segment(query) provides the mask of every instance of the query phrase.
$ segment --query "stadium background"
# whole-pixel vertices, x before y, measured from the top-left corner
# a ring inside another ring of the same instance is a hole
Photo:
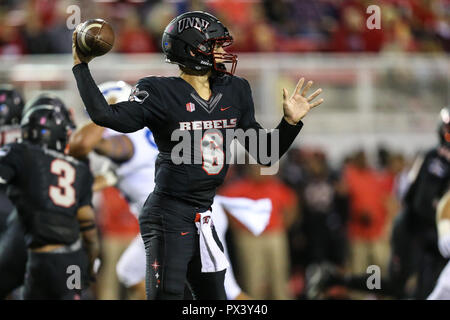
[[[438,112],[443,107],[450,104],[450,0],[387,0],[383,1],[347,0],[220,0],[198,1],[107,1],[5,0],[0,3],[0,83],[11,83],[20,88],[27,100],[44,91],[59,94],[75,112],[77,123],[81,124],[87,120],[71,71],[71,30],[67,29],[68,7],[75,4],[81,8],[81,21],[91,18],[103,18],[112,24],[116,34],[116,42],[112,52],[90,63],[96,83],[113,80],[123,80],[132,84],[145,75],[177,75],[177,66],[166,64],[160,52],[160,39],[164,28],[173,17],[188,10],[204,10],[216,14],[229,28],[236,42],[229,50],[240,55],[236,75],[246,77],[252,86],[257,118],[264,127],[274,127],[281,116],[281,88],[292,90],[299,76],[304,76],[323,89],[324,104],[307,116],[301,136],[296,140],[295,148],[282,160],[279,177],[296,192],[298,199],[298,219],[287,229],[291,245],[289,290],[293,298],[305,298],[308,265],[327,262],[326,254],[316,261],[307,244],[312,241],[305,224],[305,216],[312,213],[306,208],[316,205],[335,209],[337,198],[347,200],[347,209],[338,210],[344,222],[342,231],[347,234],[343,259],[348,262],[355,234],[351,232],[351,200],[362,195],[353,194],[346,168],[367,159],[367,170],[371,176],[362,187],[382,209],[374,215],[382,215],[382,232],[366,241],[382,242],[387,258],[389,233],[392,220],[401,207],[401,196],[405,186],[405,177],[416,155],[436,145]],[[95,197],[104,244],[114,251],[110,256],[118,256],[138,230],[122,202],[115,203],[115,190],[108,191]],[[340,197],[324,196],[311,205],[304,193],[312,181],[319,177]],[[374,4],[381,8],[381,29],[369,30],[366,25],[368,6]],[[119,285],[111,285],[105,298],[123,298],[124,294]],[[238,167],[231,174],[228,185],[247,169]],[[237,261],[236,275],[240,278]]]

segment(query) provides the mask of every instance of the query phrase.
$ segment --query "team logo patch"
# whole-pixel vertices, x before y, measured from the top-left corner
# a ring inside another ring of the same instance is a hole
[[[143,90],[139,90],[139,89],[137,86],[133,87],[133,88],[129,97],[129,101],[133,102],[134,101],[139,102],[137,103],[141,104],[148,98],[149,94],[147,91]]]
[[[186,109],[188,112],[192,112],[195,111],[195,104],[194,104],[191,102],[190,102],[186,104]]]
[[[152,265],[151,265],[154,270],[154,271],[158,271],[157,270],[160,266],[157,260],[155,258],[155,260]]]
[[[155,273],[155,275],[154,275],[157,281],[156,280],[156,284],[155,287],[158,288],[160,283],[160,278],[159,280],[160,275],[159,274],[158,269],[160,266],[160,265],[156,259],[155,260],[151,266],[153,269]]]
[[[210,216],[207,216],[203,217],[203,224],[208,224],[211,217]]]

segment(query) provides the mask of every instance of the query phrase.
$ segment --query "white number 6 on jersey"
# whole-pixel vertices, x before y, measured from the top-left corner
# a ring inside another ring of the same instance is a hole
[[[222,149],[223,139],[221,133],[206,133],[203,137],[201,141],[201,149],[203,160],[203,168],[207,173],[209,175],[215,175],[219,173],[222,169],[224,165],[224,153]]]

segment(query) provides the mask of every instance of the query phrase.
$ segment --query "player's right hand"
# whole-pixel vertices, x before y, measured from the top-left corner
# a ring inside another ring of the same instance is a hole
[[[82,53],[77,47],[77,34],[79,27],[83,24],[79,24],[75,30],[74,30],[72,38],[72,52],[73,54],[74,66],[81,63],[88,63],[95,57],[93,56],[87,56]]]

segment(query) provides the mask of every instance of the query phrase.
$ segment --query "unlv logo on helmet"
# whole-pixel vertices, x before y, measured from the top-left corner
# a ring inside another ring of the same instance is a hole
[[[178,33],[180,33],[187,29],[191,28],[195,28],[200,31],[202,31],[209,27],[210,22],[207,21],[203,19],[196,17],[187,17],[178,21]]]

